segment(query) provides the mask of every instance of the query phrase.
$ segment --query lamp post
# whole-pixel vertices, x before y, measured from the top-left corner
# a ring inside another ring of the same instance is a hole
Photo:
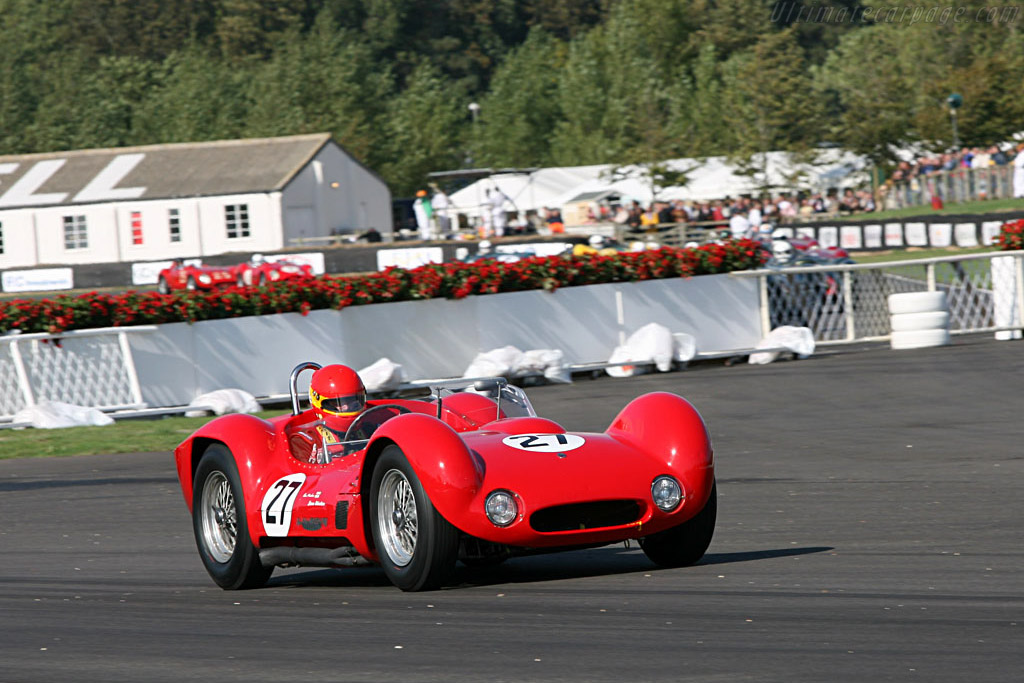
[[[954,149],[958,150],[960,146],[960,142],[958,134],[957,121],[957,110],[963,105],[963,99],[961,95],[957,93],[952,93],[947,98],[947,105],[948,103],[951,118],[953,142]]]
[[[468,106],[472,118],[471,131],[471,146],[469,155],[467,160],[470,167],[474,166],[474,156],[478,146],[477,122],[481,106],[476,102],[471,102]]]

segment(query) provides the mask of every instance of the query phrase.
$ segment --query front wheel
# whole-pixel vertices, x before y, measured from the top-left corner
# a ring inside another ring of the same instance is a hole
[[[244,495],[234,459],[227,447],[221,444],[213,444],[205,451],[195,473],[193,495],[193,520],[194,532],[200,556],[208,572],[218,586],[227,590],[261,587],[265,584],[273,571],[273,567],[264,567],[259,560],[258,552],[251,542],[247,522]]]
[[[193,276],[188,276],[186,284],[186,289],[190,291],[196,291],[198,288],[197,282]]]
[[[170,288],[169,283],[166,277],[160,275],[158,282],[158,292],[162,294],[170,294]]]
[[[703,509],[694,517],[680,525],[640,539],[641,548],[649,559],[659,565],[666,567],[682,567],[694,564],[702,558],[711,542],[715,527],[717,514],[717,495],[716,484],[713,484],[710,495]]]
[[[459,538],[457,530],[437,512],[425,492],[418,478],[400,448],[392,445],[386,448],[374,468],[371,483],[370,514],[371,532],[381,565],[389,580],[404,591],[432,590],[440,587],[450,579],[456,562]]]

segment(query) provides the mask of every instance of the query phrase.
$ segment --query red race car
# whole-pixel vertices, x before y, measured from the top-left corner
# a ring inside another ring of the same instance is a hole
[[[209,290],[218,287],[236,285],[237,278],[233,267],[205,266],[184,263],[180,260],[175,260],[171,266],[160,271],[158,275],[158,291],[165,294],[177,290]]]
[[[495,564],[515,555],[599,546],[635,539],[651,561],[666,568],[692,565],[704,555],[715,529],[717,504],[712,448],[704,422],[692,404],[672,393],[649,393],[632,400],[602,433],[575,433],[536,415],[524,392],[499,378],[486,378],[467,391],[473,380],[441,383],[424,399],[369,400],[340,440],[309,449],[319,432],[314,409],[300,410],[296,384],[301,371],[321,366],[303,362],[291,374],[292,413],[267,420],[239,413],[213,419],[175,449],[175,461],[201,559],[216,584],[227,590],[262,586],[277,566],[342,567],[378,563],[392,583],[406,591],[435,589],[449,582],[458,559],[470,567]]]
[[[262,286],[268,283],[291,279],[313,277],[313,271],[311,266],[307,264],[301,264],[286,260],[268,261],[260,254],[255,254],[250,262],[240,264],[235,267],[236,283],[240,286]]]

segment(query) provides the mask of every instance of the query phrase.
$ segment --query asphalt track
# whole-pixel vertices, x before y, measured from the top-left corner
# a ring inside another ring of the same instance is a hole
[[[390,586],[378,569],[279,571],[265,590],[225,593],[211,584],[197,556],[169,453],[0,461],[0,682],[69,681],[1015,681],[1024,669],[1024,483],[1021,343],[958,338],[952,347],[924,350],[850,349],[764,366],[706,364],[678,372],[531,390],[537,409],[572,429],[601,430],[628,399],[650,390],[670,390],[686,395],[701,409],[715,440],[720,501],[717,534],[702,564],[681,570],[657,570],[634,545],[514,560],[487,572],[460,570],[458,586],[431,593],[405,594]]]

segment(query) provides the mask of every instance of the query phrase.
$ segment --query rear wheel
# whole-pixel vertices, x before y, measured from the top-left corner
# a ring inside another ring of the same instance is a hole
[[[405,591],[431,590],[438,588],[451,578],[456,561],[459,537],[458,531],[436,511],[404,454],[397,446],[387,446],[374,468],[371,483],[370,518],[372,536],[384,572],[393,584]]]
[[[717,512],[717,495],[716,484],[713,484],[710,495],[703,509],[694,517],[680,525],[647,537],[640,539],[641,548],[650,560],[663,567],[679,567],[693,565],[702,558],[711,542],[715,527]]]
[[[164,294],[170,294],[170,288],[168,280],[164,276],[160,276],[158,280],[158,289],[159,293]]]
[[[234,459],[227,447],[214,443],[204,453],[195,473],[193,495],[193,520],[194,532],[200,556],[208,572],[218,586],[228,590],[259,587],[265,584],[273,571],[273,567],[264,567],[260,562],[257,550],[250,540],[243,492]]]

